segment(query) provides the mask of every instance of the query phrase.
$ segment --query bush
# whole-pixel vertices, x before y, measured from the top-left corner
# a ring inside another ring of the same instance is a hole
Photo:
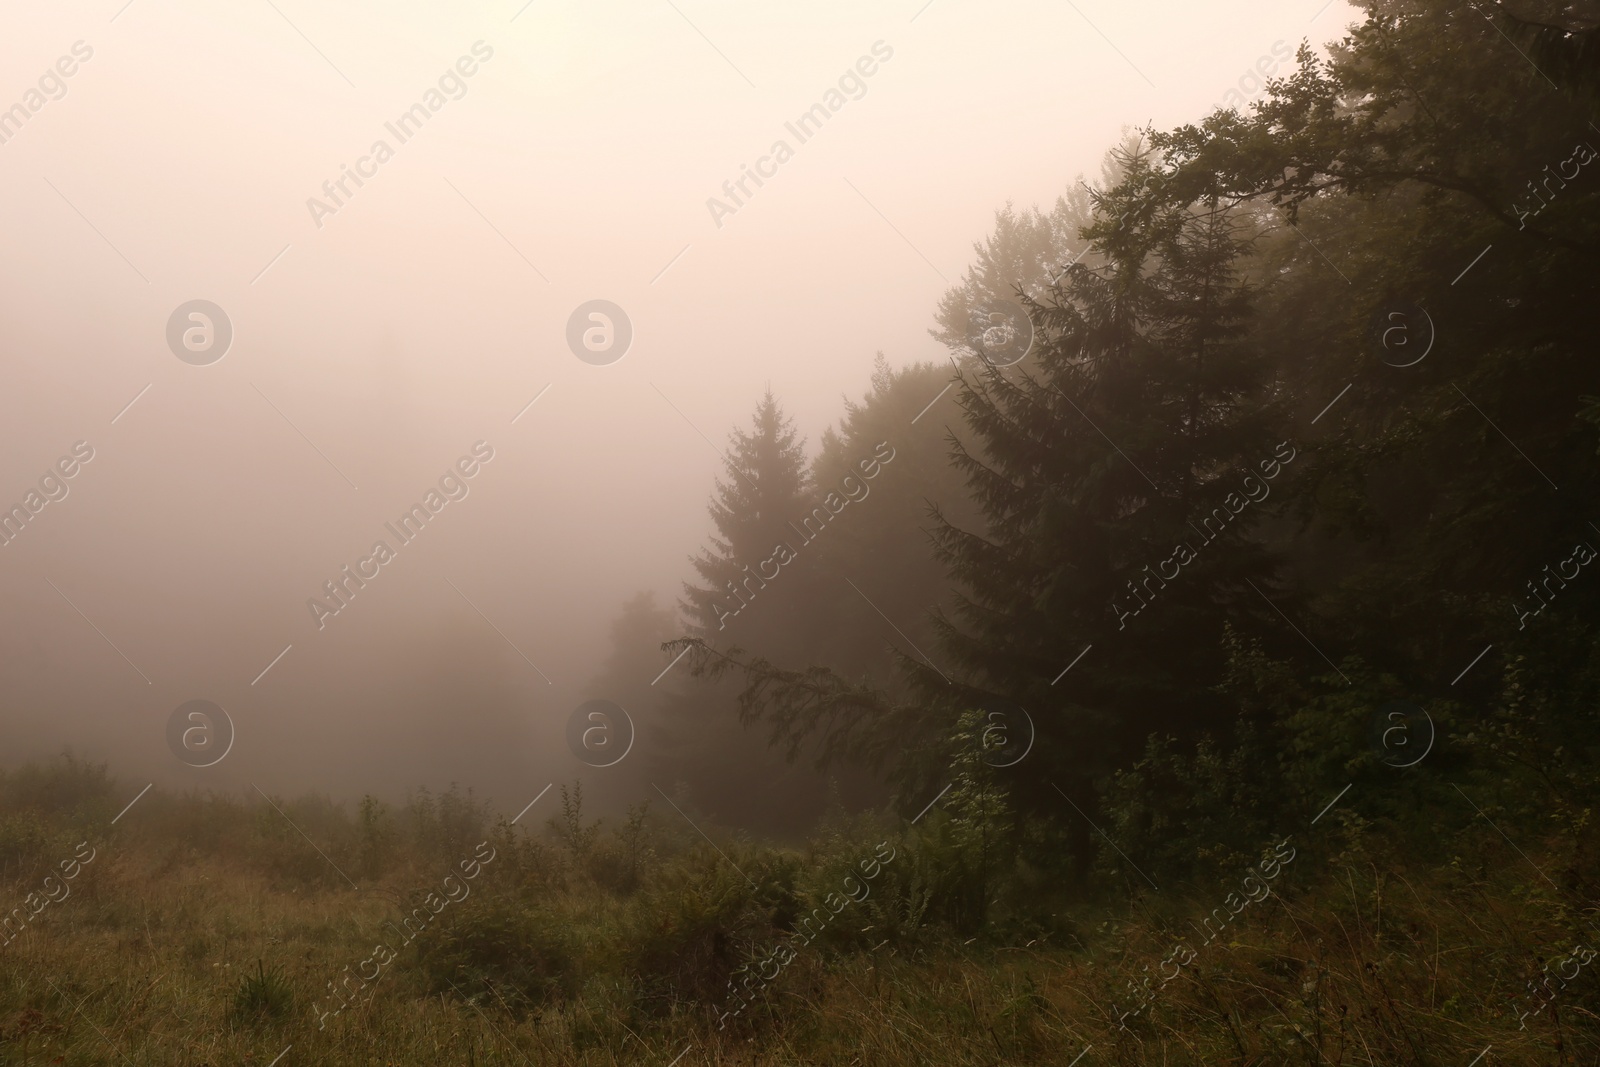
[[[102,810],[112,803],[112,785],[106,764],[92,764],[79,760],[68,751],[47,765],[29,763],[9,773],[0,770],[0,807],[10,810],[30,810],[51,815],[72,814],[83,817],[94,811]]]
[[[294,1000],[293,991],[286,977],[276,967],[269,972],[259,960],[257,975],[245,976],[234,993],[229,1017],[238,1025],[255,1026],[278,1022],[287,1017],[292,1009]]]
[[[0,879],[29,876],[41,864],[49,862],[49,847],[53,836],[51,830],[38,815],[32,813],[0,814]]]
[[[781,875],[754,862],[752,857],[740,856],[734,861],[758,883],[754,886],[718,856],[708,866],[689,860],[665,868],[647,889],[635,896],[621,938],[621,965],[638,983],[642,994],[649,999],[710,1001],[720,996],[737,961],[758,941],[773,936],[772,909],[782,903]]]
[[[452,909],[418,939],[418,965],[429,994],[452,991],[466,998],[486,988],[517,1013],[572,996],[578,985],[580,969],[569,922],[504,895],[475,895],[472,900]]]

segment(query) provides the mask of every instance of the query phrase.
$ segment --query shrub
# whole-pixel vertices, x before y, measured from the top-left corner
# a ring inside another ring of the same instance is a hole
[[[293,1006],[293,990],[287,979],[279,969],[267,970],[259,959],[257,974],[246,976],[240,983],[233,996],[230,1017],[238,1025],[255,1026],[280,1021],[288,1016]]]
[[[729,975],[747,948],[773,935],[772,908],[781,901],[780,877],[754,862],[753,856],[737,856],[735,862],[756,881],[755,886],[720,857],[711,857],[708,864],[689,858],[668,867],[633,899],[626,928],[621,933],[621,964],[637,983],[647,999],[710,1001],[721,995]]]
[[[49,764],[29,763],[10,773],[0,771],[0,806],[10,810],[27,809],[49,814],[72,814],[85,815],[94,810],[100,810],[111,804],[112,785],[106,764],[91,764],[78,759],[68,750]]]
[[[451,909],[417,941],[419,969],[430,995],[451,991],[465,997],[487,987],[516,1012],[572,996],[577,987],[580,969],[569,923],[503,895],[475,894],[471,901]]]
[[[48,862],[49,846],[52,839],[51,831],[40,817],[32,813],[0,814],[0,879],[29,875],[40,863]]]

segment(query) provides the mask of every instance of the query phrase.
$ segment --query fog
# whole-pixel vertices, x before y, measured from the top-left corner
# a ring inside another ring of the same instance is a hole
[[[261,0],[229,5],[111,0],[8,9],[0,42],[0,107],[25,111],[0,147],[8,251],[1,290],[0,507],[46,498],[0,555],[0,762],[10,765],[70,748],[128,777],[172,787],[356,796],[461,781],[514,812],[553,780],[596,774],[569,753],[564,731],[612,648],[611,621],[641,591],[671,606],[711,528],[706,509],[727,436],[770,386],[811,447],[865,388],[877,351],[896,367],[947,356],[928,332],[938,300],[960,277],[1004,203],[1051,205],[1131,127],[1195,120],[1218,104],[1277,42],[1327,41],[1351,12],[1318,0],[1233,0],[1220,4],[933,0],[757,6],[713,0],[449,5]],[[169,718],[194,698],[222,705],[237,730],[227,757],[209,768],[184,766],[167,747]],[[589,300],[613,301],[633,326],[621,359],[597,366],[568,348],[568,319]],[[233,330],[225,355],[204,365],[179,359],[168,342],[168,319],[195,299],[220,306]],[[382,540],[395,551],[333,616],[307,607]],[[386,529],[433,490],[445,501],[409,542]],[[845,101],[801,141],[788,127],[832,92]],[[957,411],[948,395],[908,432],[940,436]],[[421,102],[423,115],[399,137],[389,127]]]

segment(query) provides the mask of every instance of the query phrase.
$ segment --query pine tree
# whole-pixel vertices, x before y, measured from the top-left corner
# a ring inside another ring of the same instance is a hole
[[[993,232],[982,242],[973,244],[974,260],[959,285],[948,290],[940,300],[931,335],[945,345],[957,361],[966,362],[975,358],[971,344],[977,315],[1002,303],[1016,306],[1022,292],[1038,300],[1073,262],[1096,268],[1106,262],[1102,253],[1083,239],[1081,230],[1094,220],[1094,193],[1080,178],[1060,195],[1048,213],[1032,208],[1018,209],[1010,203],[995,213]],[[1137,154],[1144,137],[1125,133],[1120,146],[1106,153],[1101,164],[1101,184],[1109,188],[1122,180],[1126,159]]]
[[[806,510],[809,481],[802,442],[769,389],[755,410],[751,430],[735,430],[725,460],[725,476],[718,480],[709,510],[716,530],[708,547],[691,560],[704,585],[685,584],[682,607],[696,634],[716,641],[728,638],[730,628],[745,642],[775,633],[779,613],[770,601],[799,596],[802,584],[799,574],[781,574],[782,588],[769,591],[756,569],[761,562],[772,558],[778,545],[793,545],[797,535],[789,524]]]
[[[954,408],[946,399],[939,409],[928,405],[950,385],[951,365],[922,363],[896,370],[878,353],[869,391],[860,401],[845,400],[843,417],[825,432],[812,470],[813,484],[857,497],[827,534],[808,547],[819,566],[819,609],[815,617],[800,621],[810,628],[816,652],[807,656],[808,662],[825,662],[852,677],[870,676],[881,686],[895,681],[896,662],[884,652],[903,638],[883,621],[887,615],[907,640],[927,650],[933,647],[927,616],[943,599],[949,588],[926,535],[929,502],[940,504],[965,520],[978,520],[959,475],[950,467],[938,422]],[[893,461],[878,463],[874,457],[891,454]]]
[[[1061,811],[1060,790],[1084,811],[1092,809],[1096,782],[1138,750],[1151,731],[1193,734],[1224,719],[1226,711],[1213,689],[1224,667],[1221,640],[1226,621],[1249,633],[1269,609],[1250,584],[1267,587],[1272,565],[1249,533],[1265,509],[1245,496],[1267,495],[1260,463],[1281,470],[1283,453],[1275,454],[1264,387],[1270,368],[1246,333],[1252,294],[1239,275],[1246,223],[1214,194],[1198,202],[1170,197],[1148,152],[1124,156],[1125,178],[1096,199],[1096,221],[1083,232],[1107,257],[1103,268],[1072,267],[1041,304],[1029,302],[1039,339],[1036,365],[964,375],[960,400],[979,449],[952,442],[953,456],[987,515],[986,534],[942,522],[936,533],[942,557],[963,589],[952,619],[941,620],[941,649],[965,683],[959,701],[1011,700],[1029,709],[1041,736],[1037,757],[1015,767],[1023,807]],[[905,664],[929,699],[941,702],[942,679],[907,657]],[[1092,645],[1068,676],[1062,669]]]
[[[811,654],[802,647],[806,626],[796,621],[816,616],[815,552],[805,546],[792,524],[809,511],[810,483],[802,442],[770,389],[756,407],[750,428],[733,431],[722,477],[717,481],[709,509],[715,529],[708,547],[690,560],[704,584],[685,583],[680,606],[692,634],[719,648],[744,648],[784,660]],[[807,766],[796,766],[785,751],[770,749],[768,731],[746,730],[753,720],[741,717],[735,686],[704,679],[682,679],[673,687],[664,682],[658,714],[661,726],[651,734],[659,753],[655,769],[672,781],[684,783],[697,804],[725,822],[771,831],[792,831],[805,825],[823,809],[826,783]]]

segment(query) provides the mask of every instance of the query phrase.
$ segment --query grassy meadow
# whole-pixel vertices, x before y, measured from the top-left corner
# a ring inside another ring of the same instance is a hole
[[[351,811],[314,797],[292,800],[147,793],[118,818],[136,788],[67,758],[6,776],[0,830],[0,882],[13,915],[0,961],[0,1062],[9,1065],[444,1064],[1071,1064],[1427,1064],[1508,1063],[1594,1063],[1600,1055],[1600,988],[1581,948],[1595,943],[1584,903],[1552,882],[1573,866],[1560,837],[1511,844],[1482,818],[1439,834],[1439,857],[1396,846],[1390,829],[1362,822],[1352,796],[1270,849],[1208,885],[1151,887],[1108,873],[1094,903],[1068,903],[1025,850],[1004,866],[977,867],[956,796],[920,820],[834,817],[804,848],[763,846],[704,826],[715,847],[667,805],[638,806],[623,820],[587,818],[576,786],[552,789],[514,825],[461,792],[419,793],[393,810],[370,799]],[[982,893],[981,921],[958,901]]]

